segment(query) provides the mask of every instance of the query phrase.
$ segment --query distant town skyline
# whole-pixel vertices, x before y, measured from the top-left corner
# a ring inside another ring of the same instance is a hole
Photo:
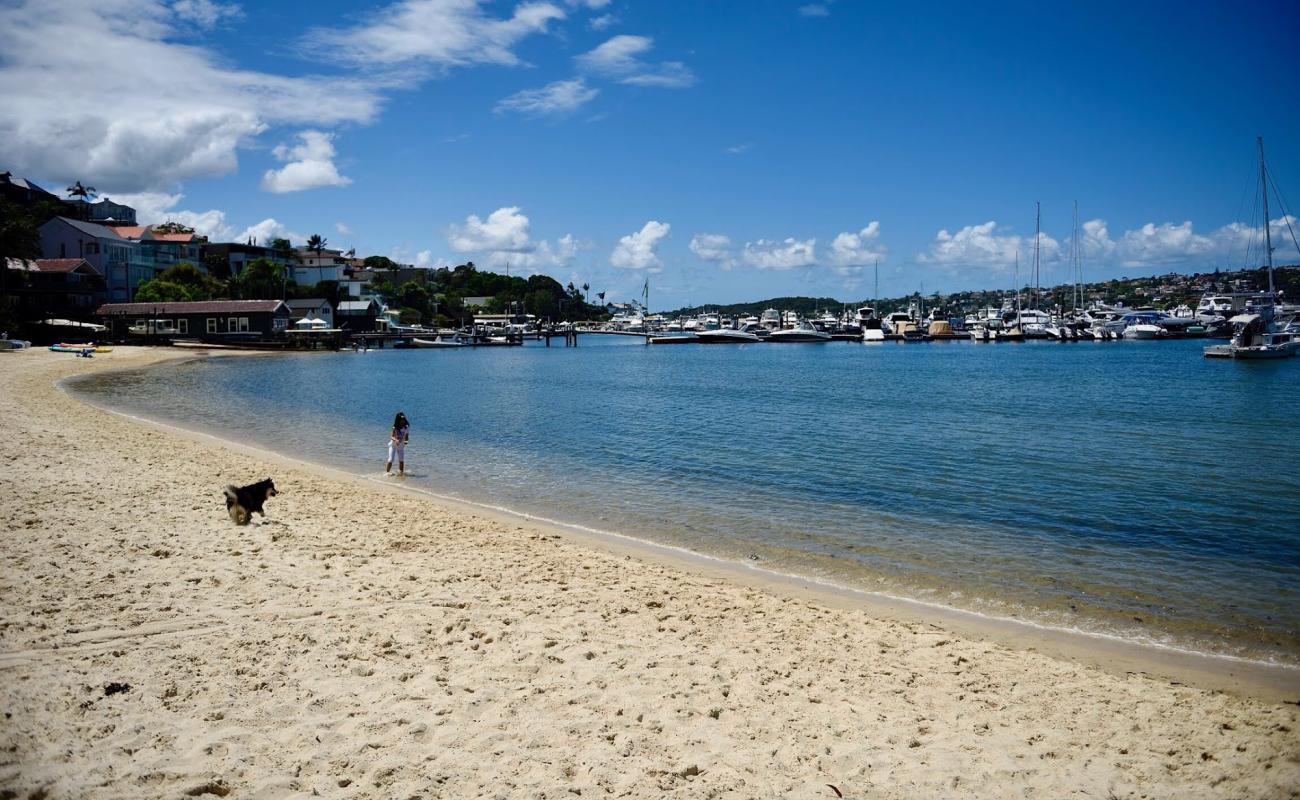
[[[1078,203],[1085,280],[1260,265],[1256,140],[1262,134],[1283,201],[1300,193],[1300,115],[1289,53],[1300,27],[1300,10],[1288,3],[1047,6],[951,3],[873,6],[844,2],[631,3],[618,0],[319,2],[232,3],[215,0],[20,0],[0,6],[0,91],[8,111],[0,123],[0,167],[58,194],[77,180],[137,209],[140,223],[179,221],[218,241],[326,238],[331,246],[429,267],[473,261],[492,271],[543,272],[623,301],[638,298],[648,277],[653,307],[743,302],[784,295],[830,296],[849,301],[873,295],[873,264],[879,263],[880,294],[1010,288],[1018,257],[1023,286],[1034,255],[1035,203],[1042,203],[1042,283],[1066,283],[1074,202]],[[1300,262],[1291,235],[1300,228],[1270,196],[1277,262]]]

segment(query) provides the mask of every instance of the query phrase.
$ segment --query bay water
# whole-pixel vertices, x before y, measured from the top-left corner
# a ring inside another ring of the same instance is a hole
[[[1030,622],[1185,649],[1300,666],[1300,361],[1227,362],[1202,358],[1200,341],[983,344],[965,342],[647,347],[634,337],[583,335],[578,346],[351,352],[202,360],[88,377],[70,385],[89,401],[382,480],[389,427],[398,409],[411,419],[407,485],[474,502],[676,546],[785,573]]]

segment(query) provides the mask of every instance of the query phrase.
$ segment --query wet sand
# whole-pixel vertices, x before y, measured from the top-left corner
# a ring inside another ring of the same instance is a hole
[[[229,444],[96,410],[54,388],[67,375],[176,358],[178,353],[122,348],[89,360],[43,351],[0,355],[0,513],[6,533],[0,564],[1,794],[19,797],[357,797],[833,797],[832,785],[849,798],[978,797],[1296,797],[1300,779],[1300,712],[1291,677],[1124,651],[1086,640],[1035,636],[902,604],[874,603],[658,551],[462,507],[259,452],[275,443]],[[236,528],[226,515],[220,487],[269,477],[281,491],[254,525]]]

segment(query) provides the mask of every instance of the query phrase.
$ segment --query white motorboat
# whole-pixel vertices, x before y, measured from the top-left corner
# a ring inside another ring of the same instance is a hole
[[[832,334],[817,330],[813,325],[806,321],[801,321],[794,328],[772,331],[767,340],[771,342],[795,342],[799,343],[810,342],[827,342],[832,340]]]
[[[768,329],[773,330],[781,327],[781,316],[780,312],[773,308],[768,308],[762,312],[759,324]]]
[[[697,332],[696,337],[700,343],[721,343],[740,344],[760,342],[765,338],[756,331],[762,330],[764,334],[768,332],[756,325],[746,325],[739,329],[722,328],[713,330],[706,330]]]
[[[413,337],[410,340],[410,347],[417,348],[443,348],[464,347],[468,345],[459,337],[447,337],[439,336],[432,339]]]

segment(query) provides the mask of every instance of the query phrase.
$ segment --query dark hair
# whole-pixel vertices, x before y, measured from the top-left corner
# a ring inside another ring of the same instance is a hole
[[[409,427],[409,422],[403,412],[399,411],[394,418],[393,428],[396,429],[404,427]]]

